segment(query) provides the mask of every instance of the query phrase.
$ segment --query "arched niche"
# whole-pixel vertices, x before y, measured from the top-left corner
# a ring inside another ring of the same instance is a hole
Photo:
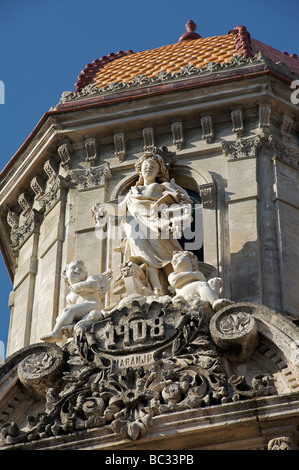
[[[217,189],[216,184],[212,176],[206,169],[198,167],[196,169],[192,167],[192,163],[176,163],[170,167],[170,177],[175,179],[175,182],[183,188],[198,193],[200,197],[203,209],[202,214],[203,240],[203,261],[214,266],[218,269],[219,267],[218,251],[217,216],[217,207],[216,201]],[[117,184],[111,194],[111,200],[115,200],[126,195],[129,190],[137,181],[138,176],[134,171],[134,174],[124,178]]]

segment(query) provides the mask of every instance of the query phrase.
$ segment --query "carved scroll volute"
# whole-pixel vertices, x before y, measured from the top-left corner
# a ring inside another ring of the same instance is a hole
[[[30,185],[35,194],[35,198],[38,202],[41,199],[44,194],[44,189],[43,191],[42,183],[39,177],[37,176],[31,180],[31,181]]]
[[[18,203],[22,211],[21,215],[25,218],[29,215],[32,208],[30,203],[25,193],[21,193],[18,198]]]
[[[71,159],[71,149],[72,151],[70,144],[67,142],[60,144],[57,150],[61,161],[61,167],[67,171],[69,170]]]

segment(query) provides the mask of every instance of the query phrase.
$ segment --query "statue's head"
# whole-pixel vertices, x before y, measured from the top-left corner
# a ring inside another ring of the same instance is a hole
[[[172,265],[175,272],[178,271],[182,271],[188,267],[192,267],[192,271],[198,271],[199,267],[198,264],[198,260],[197,256],[193,253],[189,251],[188,251],[180,250],[182,251],[177,251],[173,252],[172,261]]]
[[[84,262],[80,260],[75,260],[66,265],[62,273],[62,276],[69,285],[84,281],[87,277],[87,271]]]
[[[136,184],[139,185],[144,185],[144,178],[143,176],[146,163],[151,163],[153,168],[156,167],[156,181],[161,183],[169,180],[169,176],[168,171],[162,157],[153,153],[147,153],[139,158],[135,166],[136,171],[139,175],[139,179]]]

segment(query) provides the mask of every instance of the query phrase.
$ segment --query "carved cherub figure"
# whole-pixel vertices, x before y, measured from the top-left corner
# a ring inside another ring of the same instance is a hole
[[[221,278],[215,277],[208,281],[204,275],[199,269],[197,257],[192,252],[186,251],[178,251],[173,253],[172,264],[174,271],[168,277],[169,284],[176,289],[176,294],[174,299],[181,297],[187,299],[195,296],[199,297],[204,301],[208,301],[214,311],[217,311],[233,302],[227,299],[218,298],[222,286],[222,282]]]
[[[40,339],[47,342],[59,342],[63,340],[63,329],[67,326],[71,325],[92,314],[94,321],[103,318],[101,311],[103,307],[103,295],[107,292],[111,278],[111,269],[99,275],[88,276],[83,260],[75,260],[68,264],[63,271],[62,276],[66,281],[70,288],[70,292],[66,298],[67,305],[57,319],[55,327],[50,334]]]

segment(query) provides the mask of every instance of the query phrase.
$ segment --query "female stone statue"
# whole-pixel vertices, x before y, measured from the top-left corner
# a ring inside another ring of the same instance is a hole
[[[120,248],[124,255],[125,261],[141,266],[146,273],[150,285],[154,294],[159,295],[168,294],[165,284],[163,290],[163,277],[167,280],[168,276],[173,269],[171,263],[173,252],[182,249],[174,234],[176,228],[175,221],[182,222],[182,207],[187,205],[191,208],[192,201],[185,190],[176,184],[173,178],[170,182],[168,171],[161,156],[152,154],[144,154],[135,165],[139,178],[135,186],[132,186],[122,203],[116,207],[110,203],[106,204],[98,204],[96,210],[96,218],[100,227],[101,217],[108,213],[115,215],[127,215],[122,225],[126,236]],[[191,211],[189,211],[189,223],[191,223]]]

